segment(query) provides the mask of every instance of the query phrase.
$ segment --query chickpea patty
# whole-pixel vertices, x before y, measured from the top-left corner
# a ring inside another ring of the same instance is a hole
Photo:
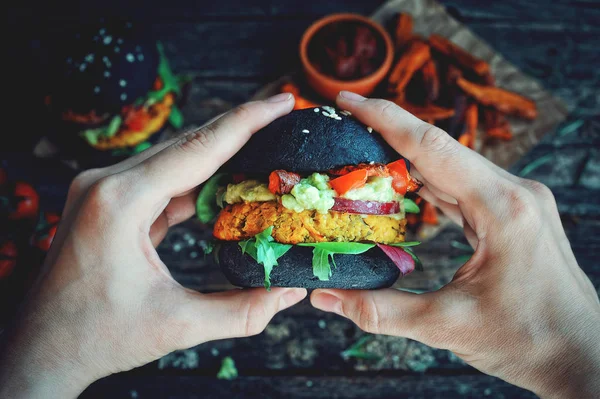
[[[277,242],[291,244],[306,242],[327,242],[332,241],[347,242],[368,241],[389,244],[404,241],[406,220],[385,216],[373,215],[365,216],[331,211],[325,215],[309,209],[298,213],[288,209],[274,200],[267,202],[252,202],[229,205],[222,210],[216,222],[213,235],[219,240],[236,241],[248,239],[258,234],[270,226],[274,226],[272,235]]]

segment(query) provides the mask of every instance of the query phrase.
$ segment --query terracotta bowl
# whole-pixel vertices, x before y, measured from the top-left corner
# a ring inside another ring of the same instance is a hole
[[[327,16],[313,23],[304,33],[301,40],[299,49],[301,60],[308,84],[317,92],[328,100],[334,101],[338,93],[342,90],[351,91],[366,96],[372,93],[376,87],[384,78],[391,68],[394,56],[394,50],[391,38],[385,29],[380,25],[374,21],[361,15],[348,13],[340,13]],[[316,33],[329,24],[337,24],[342,22],[361,23],[367,25],[373,30],[378,37],[378,40],[383,40],[385,49],[385,54],[381,65],[372,73],[366,76],[356,80],[340,80],[322,73],[313,65],[309,59],[308,52],[309,45]]]

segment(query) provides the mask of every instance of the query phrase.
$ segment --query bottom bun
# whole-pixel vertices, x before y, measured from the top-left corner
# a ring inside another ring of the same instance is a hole
[[[361,289],[374,289],[390,287],[398,279],[400,272],[393,262],[378,248],[373,248],[361,254],[355,255],[348,255],[338,254],[333,256],[337,267],[332,265],[332,275],[328,281],[322,281],[313,275],[312,262],[312,247],[293,246],[287,253],[278,259],[278,265],[274,267],[270,275],[271,285],[275,287],[300,287],[309,289],[322,288]],[[251,256],[242,253],[238,242],[223,242],[219,244],[218,257],[221,268],[227,279],[234,285],[241,287],[264,287],[264,267],[256,262]]]

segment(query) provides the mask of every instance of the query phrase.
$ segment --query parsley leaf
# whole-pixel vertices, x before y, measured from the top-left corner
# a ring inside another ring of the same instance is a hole
[[[263,265],[265,272],[265,277],[264,284],[266,289],[270,290],[271,285],[270,278],[270,274],[274,266],[278,265],[277,259],[284,255],[293,245],[274,242],[272,235],[273,225],[248,240],[238,242],[243,254],[247,254],[253,258],[258,263]]]

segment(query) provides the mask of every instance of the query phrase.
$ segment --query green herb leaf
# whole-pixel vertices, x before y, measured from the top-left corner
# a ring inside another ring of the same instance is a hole
[[[421,244],[421,242],[419,241],[407,241],[409,242],[404,242],[388,244],[386,244],[390,246],[401,247],[408,247],[417,246]]]
[[[538,158],[527,165],[519,172],[519,176],[524,177],[528,175],[535,170],[543,165],[547,163],[555,157],[555,155],[551,153],[550,153]]]
[[[243,254],[247,254],[253,258],[258,263],[263,265],[265,272],[265,277],[264,284],[266,289],[270,291],[270,274],[274,266],[278,265],[277,259],[284,255],[292,246],[292,245],[274,242],[272,235],[273,225],[248,240],[238,242]]]
[[[371,335],[364,335],[356,342],[347,349],[341,352],[341,356],[345,359],[351,358],[355,358],[369,360],[378,360],[381,358],[379,355],[369,352],[363,348],[366,343],[374,337]]]
[[[222,359],[221,367],[217,375],[217,379],[221,379],[232,380],[238,377],[238,371],[235,365],[234,360],[228,356]]]
[[[108,137],[113,137],[118,131],[121,125],[122,121],[122,120],[121,116],[117,115],[113,117],[108,126],[106,129],[105,134]]]
[[[564,125],[557,131],[557,135],[560,137],[568,135],[575,132],[584,124],[585,120],[581,119],[579,119],[568,123]]]
[[[416,214],[420,213],[420,209],[418,205],[412,200],[408,198],[404,198],[403,201],[405,213],[416,213]]]
[[[135,154],[145,151],[147,149],[152,147],[152,144],[149,142],[145,141],[135,146],[132,151],[134,155]]]
[[[466,255],[460,255],[453,258],[451,260],[456,263],[461,264],[461,265],[466,263],[467,262],[471,259],[472,255],[468,254],[464,254]]]
[[[314,247],[312,263],[313,267],[313,274],[322,281],[328,281],[332,274],[331,267],[329,261],[330,257],[335,268],[334,254],[359,254],[367,251],[375,246],[375,244],[371,244],[351,242],[322,242],[320,243],[300,243],[299,246],[305,246]]]
[[[80,133],[80,136],[91,145],[95,145],[98,143],[98,139],[100,135],[98,131],[100,129],[87,129],[89,130],[85,130]]]
[[[465,244],[455,240],[451,240],[450,245],[454,248],[462,250],[467,252],[472,253],[474,252],[473,248],[469,245]]]
[[[203,223],[209,223],[214,220],[218,212],[218,209],[216,201],[216,194],[221,183],[226,175],[223,173],[217,173],[210,178],[202,187],[199,193],[196,203],[196,217]]]
[[[424,270],[422,262],[420,260],[416,254],[410,248],[406,247],[404,247],[403,250],[409,254],[413,259],[415,263],[415,269],[419,271],[423,271]]]
[[[183,125],[183,116],[181,112],[178,107],[174,104],[171,107],[171,111],[169,115],[169,121],[173,127],[177,129],[181,129]]]
[[[330,276],[332,275],[331,267],[329,263],[329,256],[333,257],[331,253],[322,249],[314,248],[313,251],[313,260],[312,258],[313,273],[319,280],[324,281],[328,281]]]

